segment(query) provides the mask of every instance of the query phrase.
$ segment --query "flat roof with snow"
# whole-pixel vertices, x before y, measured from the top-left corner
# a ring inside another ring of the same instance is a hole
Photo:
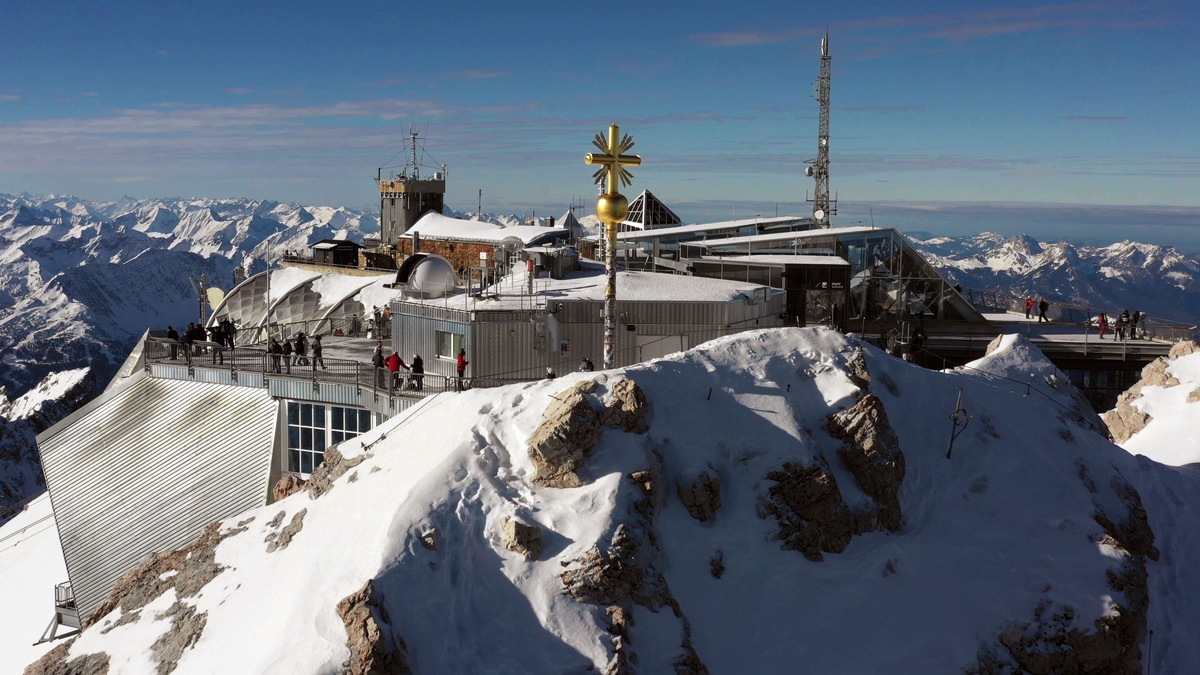
[[[511,225],[507,226],[488,222],[453,218],[431,211],[420,218],[416,224],[400,237],[412,239],[414,232],[427,239],[456,240],[498,244],[511,237],[515,237],[521,240],[523,244],[528,245],[548,235],[569,236],[568,229],[523,225]]]

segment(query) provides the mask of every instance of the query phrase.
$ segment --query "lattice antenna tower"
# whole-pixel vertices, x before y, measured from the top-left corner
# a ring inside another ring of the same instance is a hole
[[[814,90],[814,98],[819,102],[819,124],[817,157],[807,161],[806,174],[814,179],[814,193],[811,199],[806,196],[806,201],[813,203],[813,217],[820,227],[830,227],[830,216],[837,214],[837,197],[830,199],[829,184],[829,140],[831,61],[828,49],[828,32],[821,41],[821,59],[820,74]]]

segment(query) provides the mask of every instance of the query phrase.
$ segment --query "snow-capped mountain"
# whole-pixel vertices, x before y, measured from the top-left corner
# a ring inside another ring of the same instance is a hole
[[[91,626],[72,642],[59,644],[30,673],[395,672],[820,673],[1195,672],[1200,668],[1200,585],[1187,582],[1200,559],[1193,517],[1200,504],[1200,475],[1131,455],[1110,442],[1082,397],[1035,348],[1015,334],[996,341],[989,355],[957,371],[928,371],[828,329],[792,329],[742,333],[635,367],[434,397],[328,453],[325,466],[296,494],[209,527],[182,551],[160,553],[123,577]],[[12,639],[15,670],[52,648],[28,646],[29,623],[7,614],[27,605],[29,578],[6,586],[13,599],[0,608],[0,640]],[[0,564],[28,570],[31,558],[56,575],[51,533],[14,535],[20,546],[0,552]],[[970,411],[958,436],[948,437],[947,415],[958,406]],[[19,526],[50,517],[46,501]],[[1188,412],[1162,406],[1157,419]]]
[[[127,199],[110,202],[88,202],[70,197],[0,196],[0,358],[5,366],[0,373],[0,383],[17,395],[53,371],[88,366],[102,382],[124,358],[136,337],[149,327],[180,326],[198,318],[198,299],[190,280],[206,275],[210,286],[228,289],[233,283],[233,269],[260,271],[268,252],[274,257],[288,250],[304,250],[311,241],[327,238],[357,239],[378,229],[377,216],[342,208],[310,207],[266,201],[201,199]]]
[[[1138,310],[1159,318],[1189,323],[1200,323],[1200,262],[1184,255],[1173,248],[1127,241],[1105,246],[1074,245],[1066,242],[1042,243],[1026,235],[1007,238],[993,233],[983,233],[975,236],[958,238],[910,236],[911,240],[945,276],[966,288],[1003,291],[1015,297],[1045,297],[1052,301],[1084,305],[1115,313]]]

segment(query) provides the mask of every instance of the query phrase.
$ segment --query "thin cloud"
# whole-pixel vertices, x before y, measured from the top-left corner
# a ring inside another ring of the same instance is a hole
[[[406,78],[390,78],[381,80],[369,81],[361,84],[360,86],[368,88],[389,88],[401,86],[406,84],[410,81]]]
[[[1103,122],[1117,122],[1126,121],[1130,119],[1128,116],[1111,116],[1089,115],[1070,115],[1063,118],[1070,121]]]
[[[815,31],[808,29],[794,29],[783,31],[755,31],[751,30],[727,32],[705,33],[693,35],[692,40],[699,44],[716,47],[740,47],[782,43],[791,41],[805,35],[814,35]]]
[[[467,69],[469,70],[456,71],[445,73],[441,76],[450,79],[491,79],[505,77],[509,75],[506,71],[483,69]]]
[[[887,114],[896,114],[916,111],[920,109],[917,105],[904,105],[884,106],[880,105],[874,106],[851,106],[844,109],[848,112],[863,112]]]
[[[228,93],[238,95],[248,95],[253,93],[253,89],[242,87],[234,87],[225,89],[225,92]]]
[[[9,102],[13,102],[21,100],[21,96],[14,94],[0,94],[0,101]]]

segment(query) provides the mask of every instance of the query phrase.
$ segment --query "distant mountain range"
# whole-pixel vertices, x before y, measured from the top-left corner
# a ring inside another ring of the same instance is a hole
[[[1017,297],[1045,297],[1051,301],[1091,306],[1110,313],[1139,310],[1158,318],[1190,323],[1200,322],[1200,263],[1173,248],[1127,241],[1105,246],[1075,245],[1067,242],[1041,243],[1029,236],[1005,237],[990,233],[958,238],[936,237],[922,233],[911,233],[909,238],[946,277],[966,288],[1003,291]]]
[[[364,231],[378,231],[376,217],[344,208],[306,207],[263,201],[216,199],[127,199],[110,202],[89,202],[70,197],[0,196],[0,356],[5,366],[0,372],[0,383],[17,396],[53,371],[89,366],[105,382],[127,354],[132,342],[149,327],[179,326],[198,319],[199,300],[190,280],[206,274],[209,285],[230,289],[236,267],[252,273],[264,269],[268,250],[276,255],[290,249],[304,249],[310,241],[326,238],[362,239]]]

